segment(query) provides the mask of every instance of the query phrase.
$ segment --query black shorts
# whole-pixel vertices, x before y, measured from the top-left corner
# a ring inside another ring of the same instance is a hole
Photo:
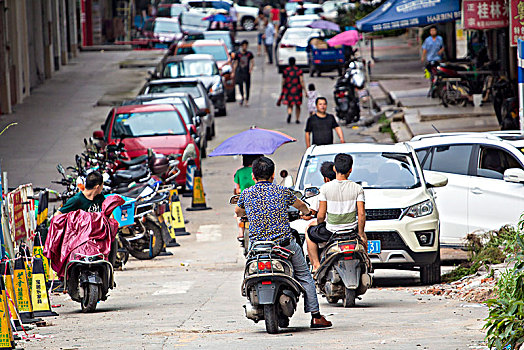
[[[308,236],[310,240],[318,244],[319,243],[323,243],[328,241],[332,235],[332,234],[333,233],[326,229],[326,222],[323,222],[315,226],[312,226],[308,228]]]

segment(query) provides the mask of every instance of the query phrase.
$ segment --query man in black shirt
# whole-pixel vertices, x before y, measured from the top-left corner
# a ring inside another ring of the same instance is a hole
[[[236,53],[233,64],[233,71],[235,75],[235,79],[236,83],[239,87],[242,98],[240,102],[240,105],[248,106],[250,94],[250,90],[251,74],[253,70],[255,61],[254,60],[254,56],[251,52],[247,50],[248,46],[248,41],[244,40],[241,44],[241,50]],[[244,86],[246,91],[244,96]]]
[[[342,130],[332,114],[327,114],[327,100],[323,97],[318,97],[315,102],[316,102],[317,113],[309,117],[307,121],[305,130],[306,146],[309,147],[313,144],[318,145],[324,145],[333,144],[333,129],[335,130],[340,140],[340,143],[345,143]]]
[[[83,191],[79,192],[72,197],[60,208],[58,213],[64,214],[81,209],[87,212],[100,212],[102,209],[102,204],[105,199],[104,195],[101,194],[103,189],[103,176],[97,171],[93,171],[86,176],[85,184],[85,188]]]

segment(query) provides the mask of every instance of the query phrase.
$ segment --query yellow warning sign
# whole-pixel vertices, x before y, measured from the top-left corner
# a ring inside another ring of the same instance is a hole
[[[181,228],[185,228],[185,224],[182,212],[182,209],[180,201],[176,201],[171,204],[171,210],[172,224],[175,229]]]
[[[15,288],[16,299],[19,312],[32,312],[31,301],[30,302],[29,291],[27,281],[26,273],[24,269],[15,269],[14,274],[14,281],[13,281]]]
[[[0,297],[0,309],[1,307],[0,314],[0,348],[5,349],[11,349],[12,347],[13,336],[8,313],[6,299],[6,295],[5,290],[2,290]]]
[[[203,189],[202,180],[200,177],[195,177],[194,181],[193,196],[193,204],[199,205],[200,204],[204,204],[205,206],[205,197]]]
[[[49,311],[50,307],[46,289],[45,279],[43,274],[35,274],[33,275],[31,292],[33,309],[34,312],[43,311]]]
[[[43,254],[43,250],[42,246],[37,246],[36,244],[33,248],[33,256],[36,257],[41,258],[43,261],[44,269],[45,273],[45,277],[46,281],[48,280],[49,272],[49,262],[47,258]]]
[[[172,224],[173,220],[170,213],[167,212],[162,215],[164,219],[164,223],[165,223],[171,238],[176,239],[175,229]]]
[[[18,319],[15,302],[16,304],[16,297],[14,294],[14,290],[12,276],[8,274],[9,275],[4,275],[4,280],[7,294],[9,294],[9,298],[7,298],[8,308],[9,306],[10,313],[13,319]]]
[[[25,264],[27,279],[28,286],[30,292],[30,290],[32,283],[32,267],[29,261],[30,260],[25,260]]]

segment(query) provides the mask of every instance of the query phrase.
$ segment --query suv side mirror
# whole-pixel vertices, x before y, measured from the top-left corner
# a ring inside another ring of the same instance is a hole
[[[93,138],[99,140],[105,139],[104,138],[104,132],[102,130],[98,130],[93,132]]]
[[[523,170],[519,168],[510,168],[505,171],[503,176],[504,180],[504,181],[516,183],[524,183],[524,170]]]
[[[197,116],[200,117],[204,117],[208,114],[207,113],[206,109],[198,109],[197,112]]]
[[[446,186],[448,182],[448,178],[444,175],[435,173],[424,172],[424,176],[426,180],[426,186],[429,188],[441,187]]]
[[[239,199],[239,195],[234,195],[236,196],[232,196],[229,201],[229,204],[234,205],[232,204],[237,204]]]

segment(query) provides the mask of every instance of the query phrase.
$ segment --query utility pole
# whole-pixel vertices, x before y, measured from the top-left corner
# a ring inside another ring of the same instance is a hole
[[[5,4],[5,0],[0,0],[0,113],[8,114],[12,112],[11,100],[9,63],[8,55],[9,51],[7,45],[7,16]]]

